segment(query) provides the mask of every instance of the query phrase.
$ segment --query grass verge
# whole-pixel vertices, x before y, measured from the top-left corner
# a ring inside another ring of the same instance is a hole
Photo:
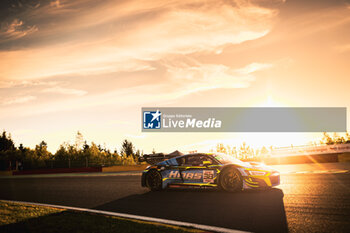
[[[202,230],[180,227],[169,225],[143,221],[129,219],[98,214],[60,209],[55,208],[23,204],[16,203],[5,201],[0,201],[0,232],[33,232],[37,233],[46,232],[44,233],[55,232],[59,233],[64,232],[119,232],[124,233],[145,232],[168,232],[172,233],[189,232],[203,232]]]

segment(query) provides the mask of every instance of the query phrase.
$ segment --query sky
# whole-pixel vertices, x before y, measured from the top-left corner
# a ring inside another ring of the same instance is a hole
[[[81,132],[88,142],[94,141],[111,149],[119,149],[123,139],[128,139],[147,154],[153,150],[167,152],[175,150],[206,150],[220,142],[232,145],[239,145],[244,141],[256,148],[265,145],[285,146],[305,144],[310,141],[321,139],[321,134],[315,133],[141,133],[141,107],[350,107],[350,0],[252,0],[248,1],[236,0],[181,1],[159,0],[146,1],[86,0],[2,0],[0,6],[0,127],[9,132],[16,143],[32,147],[44,140],[48,143],[49,150],[53,152],[65,141],[73,142],[77,131]]]

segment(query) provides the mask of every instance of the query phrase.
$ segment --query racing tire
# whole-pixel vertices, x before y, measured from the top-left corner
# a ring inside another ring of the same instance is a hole
[[[162,190],[162,177],[160,173],[156,170],[151,170],[147,173],[146,178],[146,186],[152,191],[158,191]]]
[[[219,188],[227,192],[237,192],[242,191],[243,187],[243,184],[241,175],[238,170],[233,167],[229,167],[225,169],[224,169],[222,173],[219,178]]]

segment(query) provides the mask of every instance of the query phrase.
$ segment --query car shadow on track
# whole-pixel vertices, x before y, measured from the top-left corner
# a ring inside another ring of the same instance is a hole
[[[235,229],[256,232],[288,232],[286,217],[283,200],[284,195],[282,190],[274,188],[274,189],[262,191],[246,191],[238,193],[231,193],[209,190],[179,190],[175,189],[158,192],[149,192],[138,195],[133,195],[123,198],[95,207],[95,209],[105,210],[161,218],[189,222]]]

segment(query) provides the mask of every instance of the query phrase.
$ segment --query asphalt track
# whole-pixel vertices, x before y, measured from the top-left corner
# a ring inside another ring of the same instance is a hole
[[[282,184],[276,188],[266,191],[247,191],[235,194],[209,190],[169,190],[161,192],[150,192],[144,188],[140,187],[140,175],[127,173],[114,174],[99,176],[65,176],[57,177],[53,176],[45,177],[41,176],[0,178],[0,199],[27,201],[89,208],[182,221],[248,231],[261,232],[350,232],[350,163],[340,164],[307,165],[301,165],[278,167],[282,173],[281,178]]]

